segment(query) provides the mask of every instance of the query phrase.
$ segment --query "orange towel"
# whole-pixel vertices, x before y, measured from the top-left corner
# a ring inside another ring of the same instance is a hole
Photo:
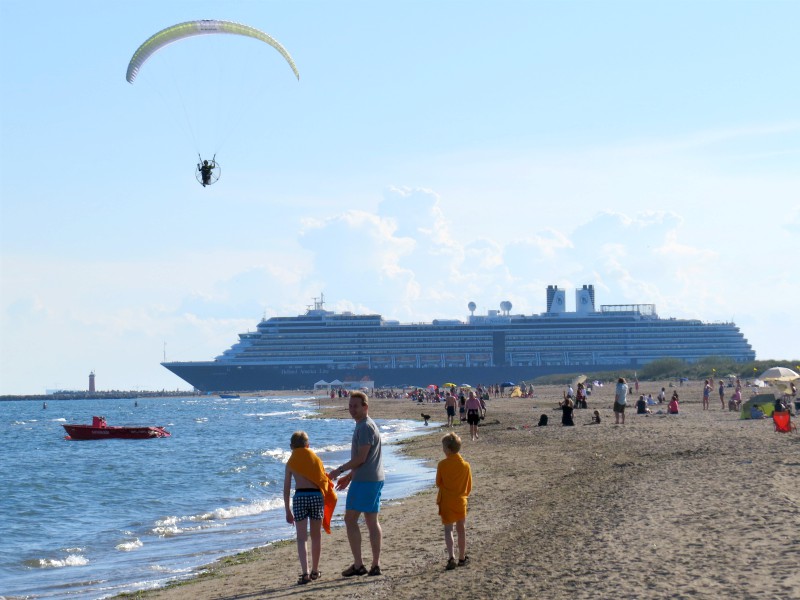
[[[451,454],[437,464],[436,484],[439,489],[436,502],[439,507],[439,513],[443,524],[450,524],[465,518],[467,513],[467,498],[471,492],[472,484],[471,469],[469,465],[460,454]]]
[[[294,448],[287,464],[292,471],[314,483],[322,491],[324,499],[324,508],[323,527],[326,533],[331,534],[330,524],[337,501],[337,497],[334,486],[334,482],[330,480],[324,469],[321,459],[312,451],[308,448]]]

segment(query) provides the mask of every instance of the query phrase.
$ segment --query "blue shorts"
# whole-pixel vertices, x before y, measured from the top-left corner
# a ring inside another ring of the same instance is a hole
[[[378,513],[380,508],[380,503],[381,493],[384,483],[383,481],[369,481],[365,482],[353,481],[349,484],[346,500],[346,510],[354,510],[359,512],[372,513]]]

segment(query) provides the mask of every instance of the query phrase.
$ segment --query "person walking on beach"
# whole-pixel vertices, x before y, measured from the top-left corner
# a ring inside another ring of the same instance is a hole
[[[576,389],[575,404],[575,408],[580,409],[587,409],[588,407],[586,391],[583,383],[578,383]]]
[[[309,437],[304,431],[297,431],[291,436],[290,447],[293,452],[286,465],[284,483],[284,500],[287,523],[296,525],[298,555],[301,568],[301,575],[297,582],[300,586],[320,577],[319,564],[321,552],[321,527],[330,535],[330,522],[337,500],[332,481],[326,475],[322,462],[316,454],[309,449]],[[306,542],[310,523],[312,567],[309,573]],[[290,507],[289,499],[292,477],[295,481],[295,493]]]
[[[472,441],[476,441],[479,437],[478,432],[478,424],[480,423],[481,405],[474,392],[470,390],[469,396],[465,404],[467,422],[470,428],[470,433]]]
[[[438,513],[444,526],[445,542],[449,557],[446,566],[446,570],[453,570],[458,566],[466,566],[470,560],[466,553],[466,540],[465,525],[467,513],[467,499],[471,492],[472,486],[472,479],[470,466],[459,453],[462,445],[460,437],[452,432],[442,437],[442,445],[445,458],[437,464],[436,484],[438,491],[436,502],[439,508]],[[454,525],[458,536],[458,560],[456,563],[453,531]]]
[[[709,410],[709,405],[711,389],[711,385],[706,378],[704,385],[703,394],[703,410]]]
[[[720,379],[718,391],[721,403],[721,409],[724,410],[726,409],[724,397],[725,395],[725,388],[724,383],[722,379]]]
[[[346,471],[351,471],[337,482],[336,490],[343,490],[349,486],[346,502],[345,523],[348,540],[354,560],[351,566],[342,572],[343,577],[361,576],[367,574],[371,576],[381,575],[380,560],[382,541],[382,530],[378,521],[381,493],[384,483],[381,438],[377,425],[368,415],[368,397],[364,392],[351,392],[348,407],[351,416],[356,422],[351,445],[351,459],[347,462],[329,473],[330,478],[335,481]],[[369,570],[365,567],[362,557],[362,537],[358,522],[362,512],[366,523],[372,554],[372,562]]]
[[[456,409],[457,402],[456,399],[451,392],[447,392],[445,402],[445,408],[447,416],[447,427],[454,427],[454,420]]]
[[[617,383],[615,393],[615,399],[613,409],[615,417],[615,424],[625,424],[625,413],[626,399],[628,391],[628,387],[624,378],[620,377]]]

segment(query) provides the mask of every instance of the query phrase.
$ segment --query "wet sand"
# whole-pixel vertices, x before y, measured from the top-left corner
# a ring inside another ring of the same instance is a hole
[[[469,566],[446,572],[442,527],[436,510],[433,480],[430,489],[382,508],[383,545],[382,576],[345,579],[339,573],[353,561],[343,527],[323,536],[321,579],[306,586],[296,586],[299,568],[294,542],[279,543],[214,564],[204,576],[183,585],[144,594],[147,598],[183,600],[221,598],[424,598],[466,597],[575,599],[580,598],[800,598],[800,435],[774,433],[771,420],[743,421],[712,401],[710,411],[701,410],[701,384],[694,382],[678,389],[683,400],[680,415],[637,416],[629,407],[625,426],[615,426],[612,411],[614,385],[597,388],[589,398],[589,410],[575,410],[575,427],[562,427],[556,406],[563,387],[537,387],[535,398],[491,399],[478,442],[470,442],[467,424],[455,428],[464,441],[463,455],[472,465],[474,485],[467,522]],[[423,411],[444,423],[444,405],[373,399],[370,405],[371,417],[418,419]],[[431,434],[403,442],[406,453],[435,463],[442,458],[440,439],[446,429],[431,426]],[[344,400],[321,401],[326,416],[348,418]],[[641,383],[639,391],[655,395],[664,383]],[[593,409],[599,409],[604,422],[588,426]],[[551,418],[548,427],[535,427],[542,412]],[[363,527],[365,556],[369,556],[367,532]]]

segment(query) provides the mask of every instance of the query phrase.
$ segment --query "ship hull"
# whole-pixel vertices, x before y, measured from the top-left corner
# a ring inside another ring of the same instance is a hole
[[[165,367],[198,390],[206,392],[233,391],[244,392],[248,391],[312,389],[318,380],[356,382],[366,379],[373,382],[376,387],[394,387],[440,385],[446,382],[487,385],[510,381],[514,382],[529,381],[544,375],[575,372],[587,368],[574,365],[561,365],[542,367],[497,367],[431,367],[388,369],[332,369],[321,366],[296,366],[246,365],[224,366],[211,362],[188,362],[184,363],[162,363]],[[615,370],[637,368],[635,363],[593,366],[588,369]]]

